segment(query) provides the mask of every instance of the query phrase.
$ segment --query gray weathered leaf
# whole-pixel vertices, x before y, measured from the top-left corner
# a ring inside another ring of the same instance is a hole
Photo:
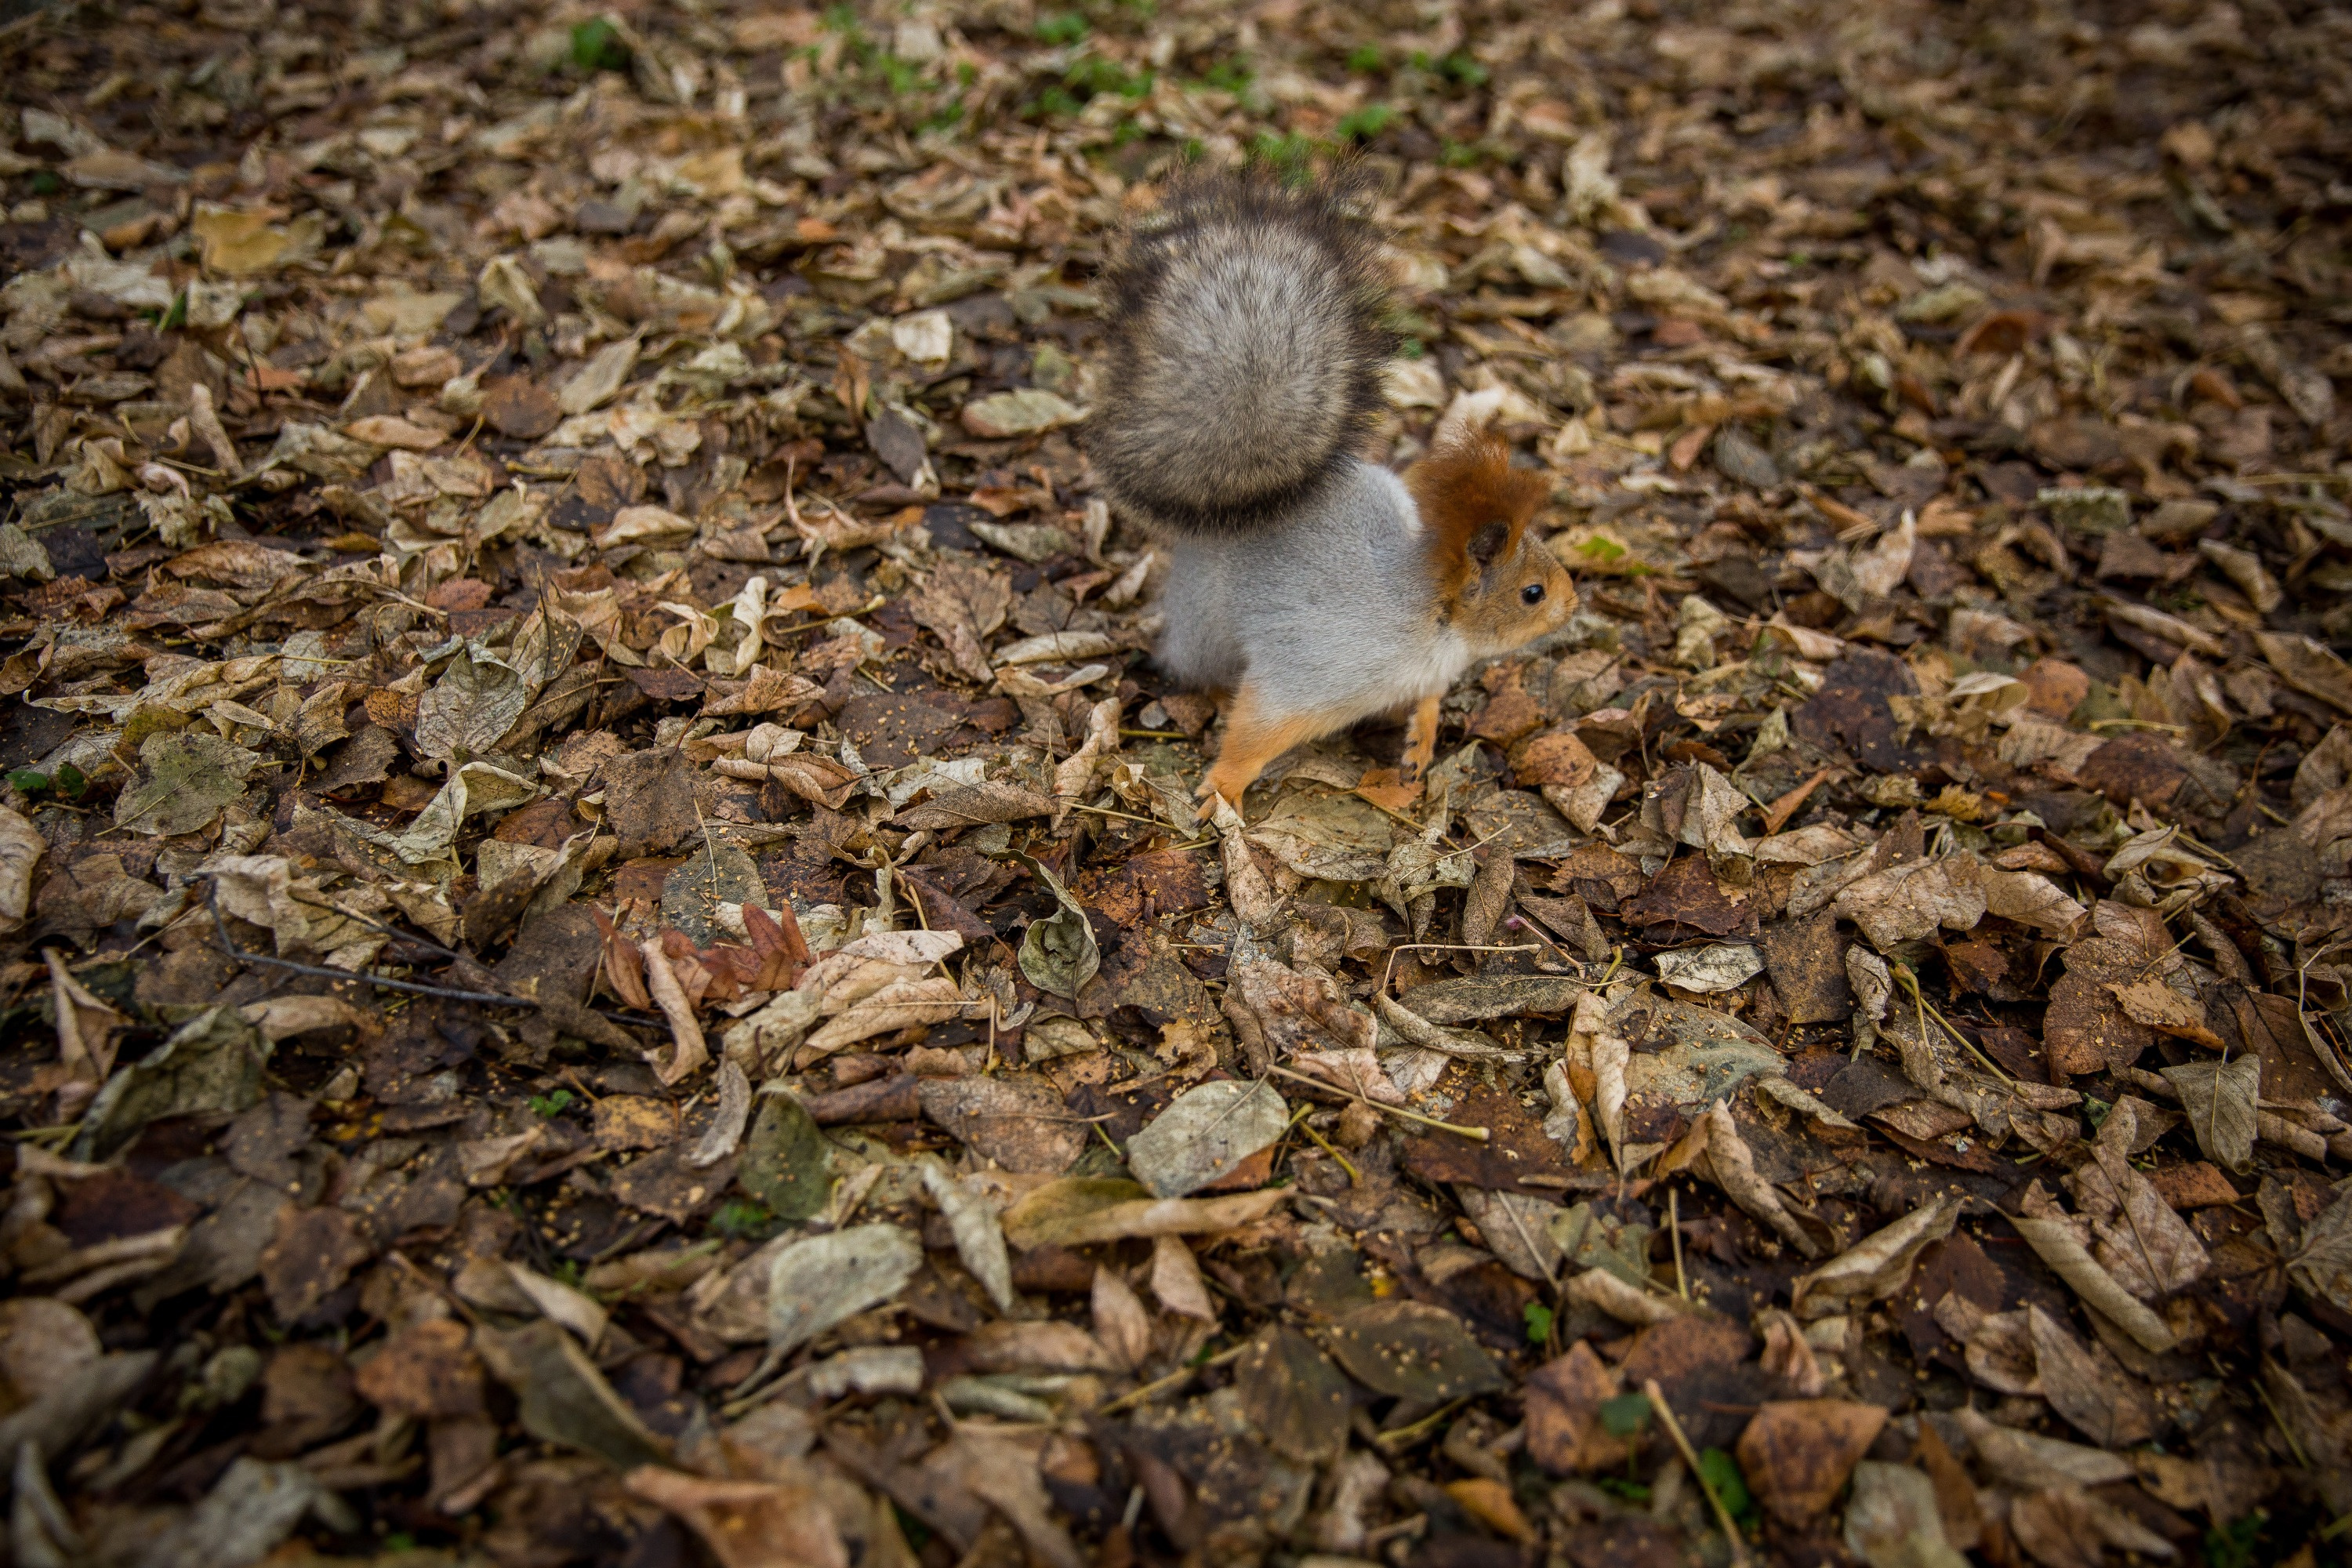
[[[240,1111],[259,1101],[264,1091],[262,1074],[271,1050],[260,1033],[233,1007],[215,1007],[184,1024],[161,1047],[135,1064],[118,1069],[92,1100],[73,1147],[77,1159],[110,1158],[154,1120],[212,1111]]]
[[[145,1556],[142,1568],[236,1568],[262,1560],[291,1534],[304,1513],[325,1498],[324,1488],[299,1464],[267,1462],[248,1457],[239,1457],[172,1531],[162,1550]]]
[[[1281,1138],[1290,1112],[1281,1095],[1265,1083],[1226,1080],[1202,1084],[1183,1093],[1128,1142],[1129,1170],[1158,1197],[1181,1197],[1228,1175],[1244,1161]]]
[[[568,1332],[552,1321],[544,1320],[510,1332],[478,1331],[475,1342],[486,1365],[517,1394],[521,1425],[536,1437],[596,1455],[619,1470],[667,1461],[669,1446],[643,1423]]]
[[[743,849],[723,845],[704,845],[670,870],[662,884],[661,910],[664,923],[686,933],[698,947],[707,947],[719,941],[737,941],[719,921],[719,904],[768,908],[771,900],[757,864]]]
[[[1597,1211],[1590,1201],[1581,1201],[1567,1209],[1555,1211],[1548,1216],[1547,1229],[1565,1261],[1579,1271],[1597,1268],[1638,1289],[1645,1286],[1649,1279],[1648,1248],[1655,1227]]]
[[[796,1222],[811,1218],[825,1208],[832,1188],[831,1147],[805,1108],[789,1094],[770,1095],[761,1105],[742,1144],[737,1179],[742,1186],[780,1218]]]
[[[164,837],[194,832],[212,825],[226,806],[245,794],[245,781],[262,760],[258,754],[215,735],[190,731],[150,734],[139,751],[144,779],[120,794],[114,814],[115,826],[138,833]]]
[[[1001,1310],[1010,1311],[1015,1303],[1008,1250],[998,1212],[985,1197],[960,1183],[937,1158],[926,1157],[919,1165],[926,1191],[949,1222],[960,1260]]]
[[[1564,1258],[1546,1222],[1559,1212],[1554,1202],[1519,1193],[1457,1184],[1454,1194],[1497,1259],[1520,1277],[1548,1285],[1559,1279]]]
[[[2227,1062],[2200,1060],[2163,1068],[2164,1076],[2180,1094],[2191,1129],[2201,1151],[2221,1168],[2242,1174],[2252,1170],[2261,1075],[2261,1057],[2248,1053]]]
[[[1726,943],[1699,948],[1663,952],[1656,958],[1659,973],[1667,983],[1685,991],[1700,993],[1726,992],[1744,984],[1764,970],[1764,961],[1757,947],[1744,943]]]
[[[1843,1529],[1847,1549],[1874,1568],[1967,1568],[1969,1560],[1949,1542],[1937,1505],[1934,1481],[1922,1471],[1909,1466],[1865,1460],[1855,1466]]]
[[[1053,873],[1033,859],[1028,863],[1061,905],[1054,915],[1030,923],[1019,951],[1019,963],[1025,976],[1041,990],[1074,1000],[1099,969],[1100,952],[1084,910]]]
[[[2352,1190],[2340,1195],[2305,1228],[2302,1249],[2286,1268],[2290,1280],[2315,1299],[2326,1300],[2340,1310],[2352,1312]]]
[[[1800,1320],[1810,1320],[1843,1312],[1894,1293],[1907,1279],[1918,1254],[1929,1243],[1949,1234],[1961,1207],[1957,1199],[1937,1197],[1810,1273],[1799,1276],[1792,1285],[1792,1310]]]
[[[529,695],[521,676],[510,666],[485,657],[478,658],[470,646],[461,647],[438,680],[420,700],[414,731],[419,750],[430,758],[478,757],[493,751],[524,711]]]
[[[804,1239],[780,1251],[772,1262],[769,1279],[768,1319],[771,1352],[782,1355],[859,1313],[893,1300],[922,1264],[922,1247],[915,1234],[891,1224],[869,1224]]]

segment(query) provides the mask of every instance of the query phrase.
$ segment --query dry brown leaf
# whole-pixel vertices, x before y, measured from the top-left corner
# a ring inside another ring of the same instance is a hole
[[[1786,1524],[1801,1528],[1824,1514],[1887,1420],[1887,1412],[1878,1405],[1840,1400],[1812,1399],[1763,1404],[1743,1430],[1736,1452],[1746,1482],[1765,1508]]]

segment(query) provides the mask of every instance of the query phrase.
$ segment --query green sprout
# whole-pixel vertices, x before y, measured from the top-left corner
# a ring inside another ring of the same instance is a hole
[[[1651,1421],[1652,1406],[1646,1394],[1628,1393],[1601,1402],[1597,1410],[1604,1430],[1625,1443],[1627,1469],[1624,1482],[1629,1487],[1633,1485],[1637,1439]]]
[[[571,31],[571,48],[573,64],[583,71],[626,70],[631,59],[630,51],[610,19],[600,16],[573,26]]]
[[[559,1088],[548,1093],[531,1097],[528,1102],[533,1113],[544,1119],[551,1119],[561,1114],[574,1102],[575,1098],[570,1089]]]
[[[727,1202],[718,1209],[709,1221],[709,1229],[730,1238],[763,1238],[774,1230],[776,1224],[775,1217],[766,1206],[755,1201],[738,1199]]]
[[[1371,141],[1397,119],[1397,110],[1382,102],[1362,105],[1340,118],[1333,128],[1334,138],[1342,141]]]
[[[1244,59],[1235,58],[1214,64],[1201,79],[1203,85],[1217,90],[1238,94],[1247,88],[1254,79],[1254,70]]]
[[[1555,1320],[1554,1310],[1541,1302],[1530,1301],[1525,1307],[1523,1315],[1527,1338],[1531,1345],[1541,1347],[1549,1343]]]
[[[1743,1529],[1752,1527],[1758,1521],[1758,1510],[1738,1463],[1731,1454],[1721,1448],[1708,1448],[1700,1453],[1698,1473],[1726,1510]]]
[[[2204,1558],[2210,1568],[2255,1568],[2258,1539],[2269,1516],[2266,1510],[2256,1510],[2224,1526],[2210,1530],[2204,1541]]]
[[[1041,18],[1036,25],[1036,36],[1044,43],[1054,46],[1074,44],[1087,38],[1090,30],[1089,24],[1083,16],[1075,11],[1051,15]]]
[[[1386,58],[1378,47],[1368,44],[1357,47],[1347,56],[1345,63],[1349,70],[1363,74],[1377,74],[1386,70]]]
[[[8,783],[21,794],[30,795],[54,788],[60,796],[68,799],[78,799],[87,788],[88,781],[85,775],[71,763],[59,765],[54,775],[45,774],[36,769],[25,768],[12,770],[6,774]]]

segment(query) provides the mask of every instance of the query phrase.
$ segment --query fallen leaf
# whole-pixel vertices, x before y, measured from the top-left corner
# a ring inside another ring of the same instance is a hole
[[[1031,921],[1019,949],[1019,962],[1024,974],[1041,990],[1075,1000],[1100,966],[1099,950],[1085,910],[1049,869],[1032,860],[1031,868],[1055,899],[1059,907],[1053,916]]]
[[[1001,1223],[995,1205],[971,1186],[955,1179],[937,1159],[925,1159],[920,1165],[925,1190],[949,1221],[959,1258],[1001,1310],[1011,1311],[1015,1303],[1010,1260]]]
[[[1408,1300],[1392,1300],[1360,1308],[1341,1318],[1330,1331],[1332,1352],[1349,1374],[1376,1392],[1435,1403],[1492,1391],[1505,1385],[1500,1369],[1456,1316],[1439,1308]]]
[[[1563,1356],[1547,1363],[1529,1376],[1525,1386],[1528,1453],[1547,1470],[1557,1475],[1606,1471],[1624,1465],[1634,1445],[1609,1430],[1601,1418],[1601,1406],[1622,1393],[1622,1378],[1581,1339]]]
[[[2147,1440],[2159,1429],[2157,1413],[2145,1393],[2099,1347],[2086,1347],[2040,1307],[2029,1303],[2026,1314],[2042,1394],[2060,1415],[2104,1448],[2120,1448]]]
[[[1109,1178],[1065,1178],[1035,1189],[1003,1215],[1007,1242],[1024,1250],[1045,1245],[1076,1247],[1137,1237],[1199,1235],[1236,1228],[1264,1217],[1288,1194],[1274,1188],[1213,1198],[1152,1199],[1139,1184]]]
[[[1844,1312],[1894,1294],[1908,1279],[1918,1255],[1930,1243],[1949,1235],[1961,1208],[1957,1199],[1939,1197],[1916,1207],[1909,1215],[1875,1233],[1811,1272],[1798,1276],[1791,1285],[1791,1310],[1800,1320],[1808,1321]]]
[[[261,762],[259,755],[215,736],[189,731],[168,731],[149,736],[139,748],[144,777],[119,795],[113,815],[116,826],[155,837],[170,837],[199,831],[216,820],[225,807],[246,794],[246,782]]]
[[[2242,1174],[2252,1171],[2263,1063],[2259,1055],[2246,1054],[2224,1062],[2196,1061],[2166,1067],[2162,1074],[2180,1096],[2191,1131],[2201,1152],[2221,1168]]]
[[[1842,1400],[1814,1399],[1763,1404],[1743,1430],[1736,1452],[1746,1483],[1769,1511],[1790,1526],[1801,1527],[1824,1514],[1886,1422],[1887,1413],[1880,1406]]]
[[[1661,978],[1682,990],[1703,994],[1734,990],[1765,970],[1765,959],[1756,947],[1743,943],[1729,943],[1659,952],[1656,962]]]
[[[2021,1215],[2011,1217],[2011,1223],[2048,1266],[2088,1305],[2102,1312],[2148,1351],[2160,1354],[2173,1348],[2177,1338],[2162,1319],[2127,1292],[2090,1254],[2065,1220]]]
[[[1927,1476],[1906,1466],[1864,1460],[1855,1465],[1843,1531],[1845,1546],[1873,1568],[1964,1568],[1969,1560],[1950,1544],[1938,1508],[1935,1486]]]
[[[998,439],[1038,434],[1076,423],[1084,418],[1087,412],[1051,392],[1031,388],[987,395],[964,405],[961,419],[969,433],[983,439]]]
[[[809,1219],[824,1211],[833,1192],[832,1148],[800,1101],[787,1093],[764,1096],[744,1142],[736,1180],[750,1194],[781,1219],[793,1223]]]
[[[1186,1091],[1127,1142],[1128,1168],[1158,1197],[1181,1197],[1216,1182],[1280,1138],[1288,1124],[1289,1108],[1279,1094],[1266,1082],[1245,1083],[1229,1080],[1202,1084]]]
[[[923,1262],[920,1242],[910,1231],[887,1224],[869,1224],[802,1239],[778,1252],[769,1266],[767,1301],[770,1353],[782,1356],[861,1312],[896,1299]]]
[[[687,1522],[722,1568],[846,1568],[851,1560],[825,1492],[806,1482],[758,1479],[711,1479],[650,1464],[630,1469],[625,1480],[628,1489]]]
[[[506,1333],[485,1330],[477,1337],[477,1348],[493,1373],[516,1394],[522,1426],[537,1438],[591,1453],[621,1471],[666,1460],[669,1444],[649,1429],[615,1391],[571,1335],[552,1322],[542,1321]]]

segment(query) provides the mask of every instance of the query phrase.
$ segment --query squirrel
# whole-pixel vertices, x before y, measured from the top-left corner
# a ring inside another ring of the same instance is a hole
[[[1107,375],[1086,447],[1108,499],[1169,545],[1158,662],[1181,682],[1221,698],[1226,712],[1222,747],[1196,793],[1241,807],[1244,792],[1283,752],[1380,714],[1409,715],[1400,783],[1417,790],[1433,754],[1441,698],[1469,667],[1559,629],[1578,603],[1570,577],[1528,526],[1550,493],[1543,474],[1512,465],[1507,445],[1486,435],[1449,434],[1401,476],[1358,455],[1381,405],[1383,370],[1395,351],[1386,264],[1371,226],[1348,210],[1358,188],[1344,180],[1297,187],[1260,174],[1190,179],[1131,231],[1108,269]]]

